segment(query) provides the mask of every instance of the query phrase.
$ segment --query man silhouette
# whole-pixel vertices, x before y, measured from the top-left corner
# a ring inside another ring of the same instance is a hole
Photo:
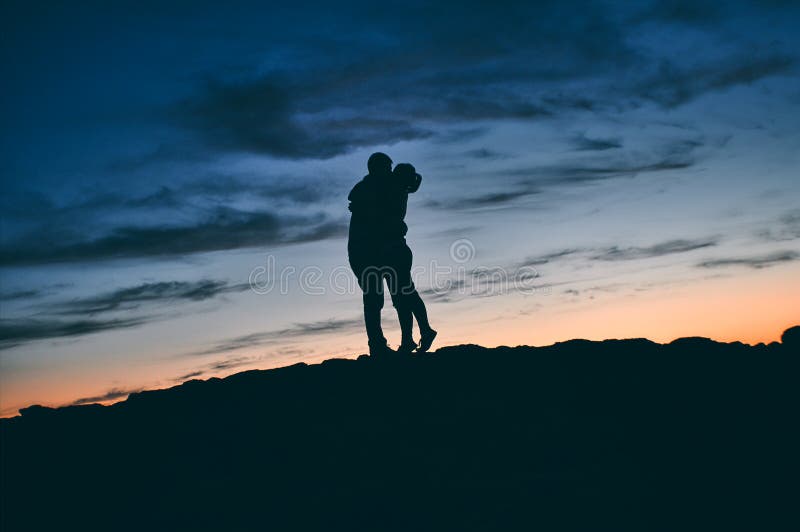
[[[417,191],[421,182],[421,177],[410,164],[399,164],[393,173],[391,159],[385,153],[373,153],[368,160],[368,175],[353,187],[348,197],[351,216],[348,244],[348,259],[363,293],[364,317],[370,353],[373,357],[394,353],[388,346],[381,325],[381,310],[384,304],[383,284],[386,280],[401,325],[402,341],[398,351],[408,353],[415,349],[419,352],[428,351],[437,333],[430,327],[425,306],[414,285],[411,276],[412,253],[405,240],[407,226],[404,220],[406,213],[408,194]],[[413,318],[417,319],[422,339],[419,345],[412,339]]]

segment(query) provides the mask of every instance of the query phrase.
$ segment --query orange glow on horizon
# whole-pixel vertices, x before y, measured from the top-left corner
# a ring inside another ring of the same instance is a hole
[[[540,306],[526,315],[516,314],[516,318],[503,318],[499,306],[506,304],[499,300],[483,300],[465,313],[474,320],[470,323],[449,323],[440,319],[434,322],[440,332],[439,346],[476,343],[490,347],[501,345],[546,345],[575,338],[595,340],[644,337],[663,344],[680,337],[701,336],[724,342],[739,341],[750,344],[777,342],[784,330],[800,322],[800,288],[796,268],[778,268],[748,275],[745,282],[736,277],[720,277],[636,293],[605,294],[594,300],[566,300],[557,294],[529,296],[522,303]],[[69,404],[79,397],[100,396],[111,387],[100,383],[116,382],[121,389],[164,388],[176,385],[175,376],[185,374],[186,359],[127,369],[123,381],[109,369],[97,368],[88,374],[79,368],[22,382],[7,383],[0,392],[0,417],[14,417],[21,406],[36,404],[55,406]],[[224,376],[254,368],[265,369],[289,365],[299,361],[312,363],[336,356],[354,358],[363,351],[354,350],[352,346],[366,343],[361,332],[322,337],[308,344],[312,352],[300,359],[260,357],[259,361],[199,377]],[[431,316],[444,316],[447,304],[431,306]],[[263,354],[262,347],[237,351],[235,356]],[[387,323],[395,317],[389,307],[383,313]],[[99,402],[110,404],[124,399],[118,398]]]

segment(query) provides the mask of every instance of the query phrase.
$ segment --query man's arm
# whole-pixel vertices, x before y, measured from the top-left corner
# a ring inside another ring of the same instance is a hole
[[[360,192],[359,191],[361,182],[359,182],[352,188],[348,196],[348,201],[349,203],[348,208],[351,212],[355,212],[358,208],[360,202],[359,201]]]

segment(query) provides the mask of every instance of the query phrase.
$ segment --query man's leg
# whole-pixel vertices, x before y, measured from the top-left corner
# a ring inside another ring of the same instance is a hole
[[[381,311],[384,304],[383,281],[382,274],[378,268],[369,267],[361,271],[359,277],[359,284],[362,288],[363,294],[362,298],[364,307],[364,320],[371,352],[385,348],[387,343],[381,327]]]

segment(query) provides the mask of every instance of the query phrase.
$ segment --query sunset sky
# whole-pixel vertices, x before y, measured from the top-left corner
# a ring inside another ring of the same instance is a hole
[[[422,188],[410,197],[407,221],[419,287],[439,336],[436,344],[543,345],[572,338],[646,337],[661,342],[684,336],[705,336],[724,341],[771,342],[800,319],[800,2],[781,1],[561,2],[362,3],[164,2],[5,3],[0,7],[2,82],[0,281],[0,416],[14,415],[21,406],[117,401],[132,391],[174,385],[182,381],[366,352],[359,293],[346,263],[347,193],[365,173],[368,154],[383,150],[397,162],[412,162],[423,176]],[[382,315],[391,344],[400,342],[396,317],[388,299]]]

